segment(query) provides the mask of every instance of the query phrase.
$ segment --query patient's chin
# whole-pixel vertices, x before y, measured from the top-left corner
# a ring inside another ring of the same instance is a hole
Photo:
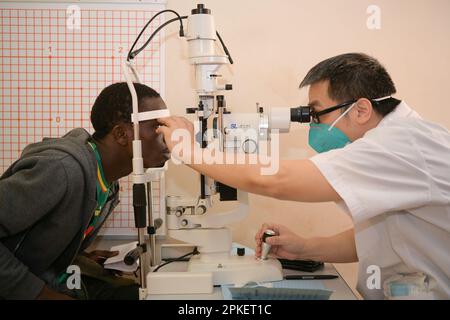
[[[144,163],[145,168],[159,168],[164,167],[165,163],[167,162],[168,158],[164,157],[164,158],[158,161],[148,162],[150,163]]]

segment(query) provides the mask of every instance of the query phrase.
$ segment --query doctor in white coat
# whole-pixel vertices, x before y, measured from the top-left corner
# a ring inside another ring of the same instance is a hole
[[[275,224],[264,224],[256,236],[257,256],[261,254],[261,236],[265,229],[274,229],[278,235],[267,240],[274,256],[290,259],[309,259],[334,263],[359,262],[358,289],[365,299],[410,298],[450,299],[450,133],[446,128],[423,119],[404,102],[391,97],[396,93],[395,85],[384,67],[375,59],[364,54],[344,54],[323,61],[310,70],[300,87],[309,87],[310,107],[313,115],[309,135],[309,145],[319,153],[310,159],[287,161],[280,161],[279,171],[273,175],[261,175],[262,165],[189,164],[191,159],[184,159],[185,163],[195,170],[223,183],[238,189],[279,199],[306,202],[336,202],[353,218],[354,228],[332,237],[306,239],[290,231],[287,227]],[[193,126],[188,120],[178,117],[160,119],[159,132],[163,134],[170,150],[178,143],[172,140],[172,133],[178,129],[186,129],[193,135]],[[444,105],[433,107],[448,108]]]

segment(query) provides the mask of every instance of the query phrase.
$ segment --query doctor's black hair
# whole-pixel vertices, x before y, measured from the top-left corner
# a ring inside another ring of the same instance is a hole
[[[396,93],[396,89],[395,84],[386,70],[376,59],[363,53],[347,53],[330,58],[321,62],[312,68],[300,84],[300,88],[315,84],[324,81],[329,81],[328,95],[339,103],[341,103],[362,98],[375,99],[390,96]],[[392,112],[399,105],[401,101],[394,98],[378,102],[372,101],[373,107],[383,117]]]
[[[95,131],[93,135],[94,139],[102,139],[119,123],[131,123],[132,105],[131,93],[130,92],[127,83],[123,82],[110,85],[103,90],[96,99],[91,111],[91,122]],[[137,83],[133,83],[138,97],[139,110],[142,99],[147,98],[159,98],[160,94],[153,89],[145,85]]]

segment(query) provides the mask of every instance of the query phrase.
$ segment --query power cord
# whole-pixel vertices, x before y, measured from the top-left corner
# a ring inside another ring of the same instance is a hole
[[[189,16],[181,16],[176,12],[172,10],[163,10],[152,17],[148,23],[144,27],[136,39],[131,48],[129,52],[127,58],[127,62],[133,59],[148,46],[153,39],[159,32],[161,30],[168,25],[176,21],[180,21],[180,29],[179,34],[181,38],[185,36],[184,32],[184,28],[182,20],[187,19]],[[147,27],[151,24],[157,16],[165,12],[169,12],[174,13],[178,17],[167,21],[156,29],[142,47],[134,51],[133,51],[137,43],[142,35],[145,31]],[[216,34],[222,46],[222,47],[230,62],[230,64],[234,64],[234,62],[229,51],[224,42],[220,34],[216,30]]]
[[[199,253],[196,246],[193,251],[180,257],[173,259],[162,264],[158,266],[158,267],[153,270],[153,272],[156,272],[161,268],[173,262],[181,261],[182,260],[190,256],[196,255],[200,254]]]
[[[219,33],[219,32],[216,31],[216,34],[218,38],[222,45],[224,51],[228,58],[230,62],[230,64],[234,64],[234,62],[228,49],[224,43],[223,39],[222,38]]]
[[[156,14],[149,20],[140,33],[133,44],[129,52],[127,57],[127,61],[129,61],[135,58],[140,52],[146,48],[156,34],[158,32],[165,26],[172,22],[176,21],[180,21],[180,29],[179,33],[180,37],[184,37],[184,29],[182,20],[187,18],[187,16],[185,17],[181,17],[177,12],[173,10],[168,9],[159,12]],[[169,21],[168,21],[158,28],[151,36],[146,42],[143,46],[135,51],[133,51],[137,43],[149,25],[160,15],[167,12],[169,12],[174,14],[178,17]]]

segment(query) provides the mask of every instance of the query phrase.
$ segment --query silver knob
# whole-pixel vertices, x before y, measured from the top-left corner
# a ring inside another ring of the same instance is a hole
[[[175,212],[175,216],[177,217],[181,217],[183,215],[183,211],[182,210],[178,210]]]
[[[257,152],[258,147],[257,142],[251,139],[248,139],[243,142],[242,147],[243,152],[247,154],[253,154]]]
[[[197,207],[196,210],[196,214],[200,215],[205,214],[207,210],[205,206],[201,205]]]

